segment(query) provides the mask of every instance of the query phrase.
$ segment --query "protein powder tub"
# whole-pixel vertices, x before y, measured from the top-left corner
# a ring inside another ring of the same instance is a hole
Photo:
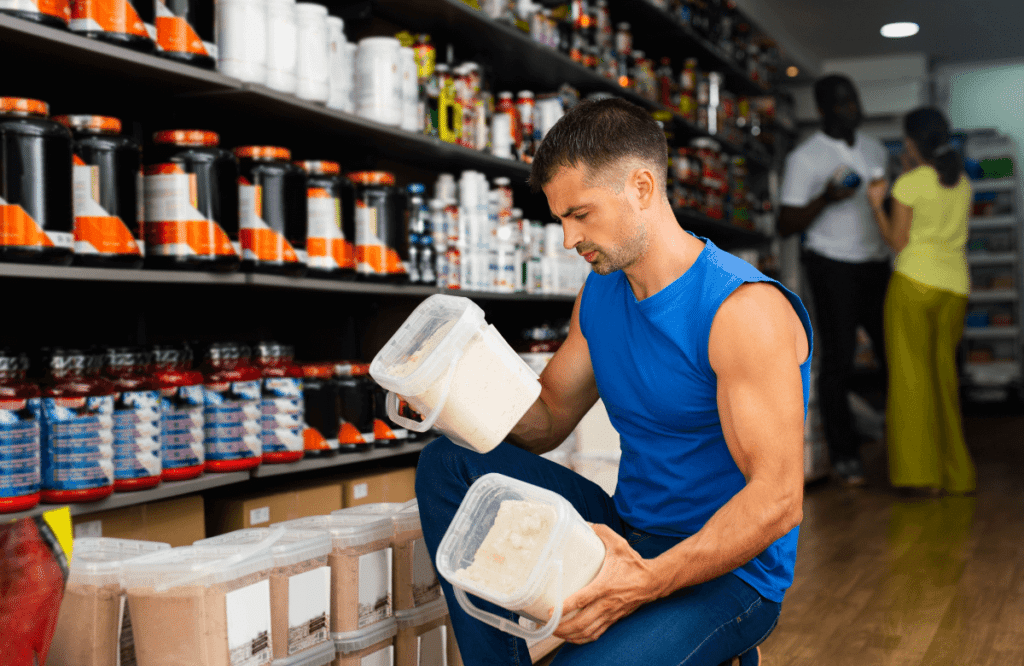
[[[114,448],[114,489],[118,491],[139,490],[155,487],[161,481],[161,418],[159,385],[148,371],[148,354],[140,350],[128,348],[111,348],[106,352],[106,376],[115,388],[113,420]]]
[[[122,565],[127,561],[148,554],[167,550],[171,547],[165,543],[106,538],[76,538],[69,568],[69,575],[46,663],[50,666],[115,666],[135,663],[135,648],[131,623],[121,582]]]
[[[161,346],[153,348],[152,361],[152,373],[161,396],[161,447],[162,481],[186,480],[200,476],[205,469],[204,396],[203,375],[192,368],[192,350],[186,346],[174,347]]]
[[[38,505],[40,498],[40,430],[39,424],[40,394],[38,386],[25,380],[28,367],[28,356],[0,349],[0,462],[0,513],[24,511]]]
[[[406,266],[408,239],[404,226],[403,208],[405,199],[394,186],[395,178],[392,173],[380,171],[349,173],[349,178],[356,186],[355,215],[356,269],[358,278],[375,281],[404,283],[408,281],[408,270]]]
[[[113,464],[113,433],[114,385],[97,375],[103,357],[90,355],[81,351],[57,349],[47,355],[48,373],[41,385],[41,501],[49,503],[86,502],[102,499],[112,494],[114,477]]]
[[[229,546],[260,547],[266,543],[273,560],[273,567],[270,573],[270,594],[273,655],[275,661],[306,654],[319,646],[330,643],[329,629],[330,607],[330,571],[328,557],[332,547],[330,535],[323,531],[286,530],[282,535],[279,528],[250,528],[195,542],[196,547],[225,545]]]
[[[392,615],[391,539],[393,530],[391,520],[383,516],[361,514],[339,515],[333,514],[329,516],[315,516],[281,523],[276,526],[291,529],[327,531],[332,537],[332,550],[329,560],[331,568],[331,631],[334,636],[361,630],[389,619]]]
[[[215,69],[218,53],[214,40],[214,4],[207,0],[154,0],[157,54],[170,59],[209,69]]]
[[[74,216],[72,206],[72,141],[69,129],[49,119],[47,103],[38,100],[0,96],[0,162],[3,166],[0,170],[0,260],[43,263],[67,264],[72,258]]]
[[[252,270],[290,275],[301,275],[306,271],[307,197],[304,171],[290,162],[290,150],[272,146],[245,146],[234,149],[239,165],[240,239],[244,266]]]
[[[395,662],[394,645],[397,628],[396,620],[392,618],[364,630],[352,632],[333,641],[339,656],[331,662],[331,666],[394,666]]]
[[[54,116],[56,121],[71,129],[74,140],[73,184],[74,188],[74,261],[84,265],[136,268],[142,266],[143,256],[136,235],[142,230],[139,215],[139,177],[141,157],[140,146],[130,137],[121,135],[121,121],[116,118],[92,115]]]
[[[145,52],[152,52],[155,47],[154,3],[160,0],[72,0],[69,27],[73,32],[88,37]]]
[[[304,426],[303,371],[294,362],[294,353],[285,346],[270,341],[256,345],[256,367],[262,374],[262,422],[263,463],[286,463],[301,460],[304,454],[303,430]]]
[[[155,133],[145,169],[145,218],[146,265],[153,268],[222,271],[237,270],[240,265],[240,251],[237,244],[239,230],[238,165],[232,153],[218,147],[219,137],[216,133],[202,130],[168,130]]]
[[[340,166],[337,162],[321,161],[296,162],[307,173],[307,201],[308,221],[306,247],[308,264],[310,271],[344,279],[354,278],[356,265],[355,256],[355,214],[354,189],[351,182],[341,174]]]
[[[395,645],[395,666],[447,666],[447,634],[450,623],[446,602],[442,598],[431,603],[396,617],[398,629]]]
[[[203,368],[204,390],[205,472],[230,472],[250,469],[259,465],[262,459],[261,388],[261,372],[248,363],[249,350],[233,343],[214,343],[209,346]]]
[[[270,580],[274,560],[267,549],[231,546],[187,546],[130,560],[123,565],[123,582],[128,600],[138,663],[147,665],[234,666],[241,664],[269,664],[272,658]]]
[[[301,365],[304,376],[303,391],[306,427],[303,434],[305,456],[324,457],[338,452],[338,434],[341,417],[341,402],[338,384],[334,378],[334,363],[314,363]]]
[[[0,13],[7,14],[53,27],[67,29],[71,14],[70,4],[69,0],[0,0]]]
[[[340,363],[335,365],[335,374],[341,400],[341,419],[338,436],[339,450],[349,452],[370,450],[375,441],[374,382],[368,375],[369,365],[357,363]]]

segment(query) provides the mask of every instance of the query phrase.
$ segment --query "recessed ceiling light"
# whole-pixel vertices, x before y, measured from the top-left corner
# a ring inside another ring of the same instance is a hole
[[[918,33],[920,28],[918,24],[911,22],[897,22],[884,25],[881,29],[881,35],[888,38],[902,38],[912,36]]]
[[[786,70],[787,76],[791,78],[798,76],[800,70],[795,66],[789,66]]]

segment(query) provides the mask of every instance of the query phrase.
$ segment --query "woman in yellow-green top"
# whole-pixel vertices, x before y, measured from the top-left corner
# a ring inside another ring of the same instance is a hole
[[[877,224],[888,245],[897,253],[895,271],[888,288],[884,311],[885,340],[889,371],[889,385],[886,424],[890,479],[894,487],[913,494],[968,493],[975,491],[976,477],[974,465],[965,444],[960,411],[955,353],[962,335],[970,285],[965,253],[972,193],[962,168],[962,160],[951,145],[948,123],[938,110],[927,108],[911,112],[905,119],[905,173],[893,183],[891,212],[887,214],[882,205],[889,187],[883,179],[870,183],[869,197]]]

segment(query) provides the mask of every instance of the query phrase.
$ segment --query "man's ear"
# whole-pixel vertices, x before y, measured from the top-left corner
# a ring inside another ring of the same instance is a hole
[[[657,180],[651,170],[645,167],[641,167],[634,170],[629,177],[631,186],[635,189],[638,203],[641,211],[651,207],[656,202],[658,189]]]

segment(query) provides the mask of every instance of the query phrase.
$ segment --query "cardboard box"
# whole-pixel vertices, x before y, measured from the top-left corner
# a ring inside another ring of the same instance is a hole
[[[399,503],[409,501],[415,497],[415,468],[410,467],[393,470],[380,470],[343,478],[340,482],[343,508],[383,502],[395,502]]]
[[[72,517],[75,538],[97,536],[163,542],[175,547],[191,544],[195,541],[206,537],[204,514],[204,502],[202,495],[192,495],[183,497]]]
[[[313,485],[300,485],[291,489],[243,496],[211,499],[208,503],[206,513],[206,530],[211,537],[240,529],[265,526],[289,520],[315,515],[324,515],[342,507],[341,488],[338,483],[320,483]]]

